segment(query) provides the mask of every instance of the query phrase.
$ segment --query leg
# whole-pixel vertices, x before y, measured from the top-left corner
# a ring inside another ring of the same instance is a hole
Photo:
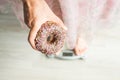
[[[84,52],[87,48],[84,40],[83,39],[78,37],[78,31],[80,24],[79,25],[80,21],[79,19],[81,15],[79,13],[79,5],[78,1],[80,0],[71,1],[73,0],[59,0],[60,2],[62,12],[64,24],[66,25],[68,29],[67,40],[67,44],[69,49],[73,49],[74,50],[76,55],[78,55]]]

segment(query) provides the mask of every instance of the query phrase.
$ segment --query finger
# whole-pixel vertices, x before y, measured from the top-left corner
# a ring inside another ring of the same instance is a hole
[[[67,31],[67,28],[61,20],[59,23],[59,24],[63,29]]]
[[[64,27],[62,28],[67,31],[67,27],[63,24],[60,24]]]
[[[64,24],[62,20],[57,17],[54,17],[56,18],[52,21],[56,20],[54,21],[57,22],[59,26],[60,26],[65,30],[67,31],[67,28]]]
[[[32,31],[29,32],[28,40],[30,44],[33,49],[36,49],[34,41],[35,38]]]
[[[35,41],[36,35],[39,29],[39,27],[33,27],[30,31],[29,33],[28,40],[30,44],[33,49],[37,50],[35,45]]]

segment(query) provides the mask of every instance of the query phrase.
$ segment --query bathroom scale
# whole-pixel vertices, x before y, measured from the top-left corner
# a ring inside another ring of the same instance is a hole
[[[58,55],[52,54],[49,54],[45,55],[49,58],[54,58],[64,60],[72,60],[79,59],[83,60],[84,59],[84,55],[76,55],[75,56],[74,51],[70,50],[65,50],[61,51],[62,52]]]

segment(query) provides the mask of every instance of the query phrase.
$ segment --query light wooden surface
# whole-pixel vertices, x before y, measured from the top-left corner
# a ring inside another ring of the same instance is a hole
[[[21,28],[16,18],[13,14],[0,14],[0,80],[120,80],[120,31],[119,22],[112,28],[106,31],[105,28],[103,31],[99,31],[94,38],[93,42],[86,53],[86,59],[82,61],[80,60],[66,60],[68,61],[63,60],[49,59],[42,55],[38,52],[33,50],[30,46],[27,41],[28,30]]]

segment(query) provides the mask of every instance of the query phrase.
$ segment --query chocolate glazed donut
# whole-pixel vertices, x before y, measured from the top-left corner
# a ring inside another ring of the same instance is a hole
[[[38,50],[43,53],[46,54],[53,54],[57,52],[63,47],[65,40],[66,35],[66,31],[56,23],[52,21],[47,21],[41,25],[41,27],[37,33],[35,40],[35,44],[37,49]]]

